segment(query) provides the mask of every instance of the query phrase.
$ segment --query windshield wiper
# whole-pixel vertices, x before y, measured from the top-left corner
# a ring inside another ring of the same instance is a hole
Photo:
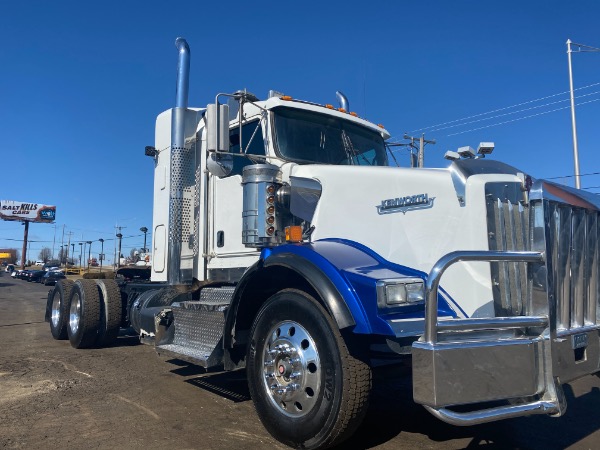
[[[363,153],[360,153],[354,149],[353,145],[350,138],[344,130],[342,130],[342,141],[343,145],[347,158],[351,161],[351,165],[355,164],[354,163],[354,159],[359,157],[369,165],[374,165],[366,158]]]

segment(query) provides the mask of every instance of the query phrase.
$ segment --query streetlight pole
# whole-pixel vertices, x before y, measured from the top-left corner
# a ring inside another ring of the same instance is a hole
[[[91,255],[91,247],[92,241],[87,241],[88,247],[88,254],[87,271],[89,272],[90,263]]]
[[[80,253],[79,262],[80,262],[79,266],[81,269],[82,265],[82,261],[83,247],[83,243],[81,242],[79,242],[80,249]]]
[[[100,272],[102,272],[103,261],[104,257],[103,247],[104,239],[100,238],[99,240],[101,244],[101,249],[100,258]]]
[[[118,245],[117,264],[117,268],[121,267],[120,266],[121,252],[121,245],[122,235],[121,233],[117,233],[116,236],[118,239]]]
[[[140,230],[141,231],[144,233],[144,245],[143,252],[146,253],[147,253],[146,244],[147,231],[148,231],[147,227],[141,227]]]
[[[576,124],[575,101],[573,84],[572,63],[571,53],[573,53],[572,46],[578,47],[577,48],[576,52],[600,52],[600,48],[597,48],[575,43],[568,39],[566,43],[567,45],[568,63],[570,90],[571,116],[572,125],[573,143],[574,166],[575,184],[576,189],[580,189],[580,175],[579,164],[578,145]]]

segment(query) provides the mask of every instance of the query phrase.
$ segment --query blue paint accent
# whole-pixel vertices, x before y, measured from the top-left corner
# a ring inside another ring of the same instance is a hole
[[[272,255],[290,253],[304,258],[320,269],[332,282],[346,303],[356,323],[354,332],[362,334],[374,334],[394,336],[394,333],[387,321],[394,319],[424,318],[424,305],[404,306],[390,310],[380,311],[377,304],[376,284],[378,280],[405,276],[426,279],[427,273],[390,262],[363,245],[353,241],[338,239],[324,239],[307,244],[289,244],[261,251],[261,259],[266,260]],[[457,317],[456,310],[466,317],[467,316],[445,292],[438,297],[438,315]],[[449,305],[447,298],[453,304],[454,308]]]

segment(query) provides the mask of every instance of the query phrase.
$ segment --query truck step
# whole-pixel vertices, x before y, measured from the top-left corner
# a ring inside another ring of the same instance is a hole
[[[234,290],[233,286],[223,288],[206,288],[201,291],[200,300],[173,303],[171,306],[173,315],[173,322],[174,332],[172,341],[164,342],[156,347],[157,353],[188,361],[206,368],[218,365],[222,362],[223,351],[222,346],[222,337],[226,311],[233,295]]]

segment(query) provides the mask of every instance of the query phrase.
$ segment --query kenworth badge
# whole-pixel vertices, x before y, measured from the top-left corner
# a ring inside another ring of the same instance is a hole
[[[419,209],[427,209],[433,207],[433,203],[436,197],[429,197],[428,194],[420,194],[416,195],[401,197],[392,199],[382,200],[381,205],[377,206],[378,215],[402,212],[404,215],[407,211]]]

